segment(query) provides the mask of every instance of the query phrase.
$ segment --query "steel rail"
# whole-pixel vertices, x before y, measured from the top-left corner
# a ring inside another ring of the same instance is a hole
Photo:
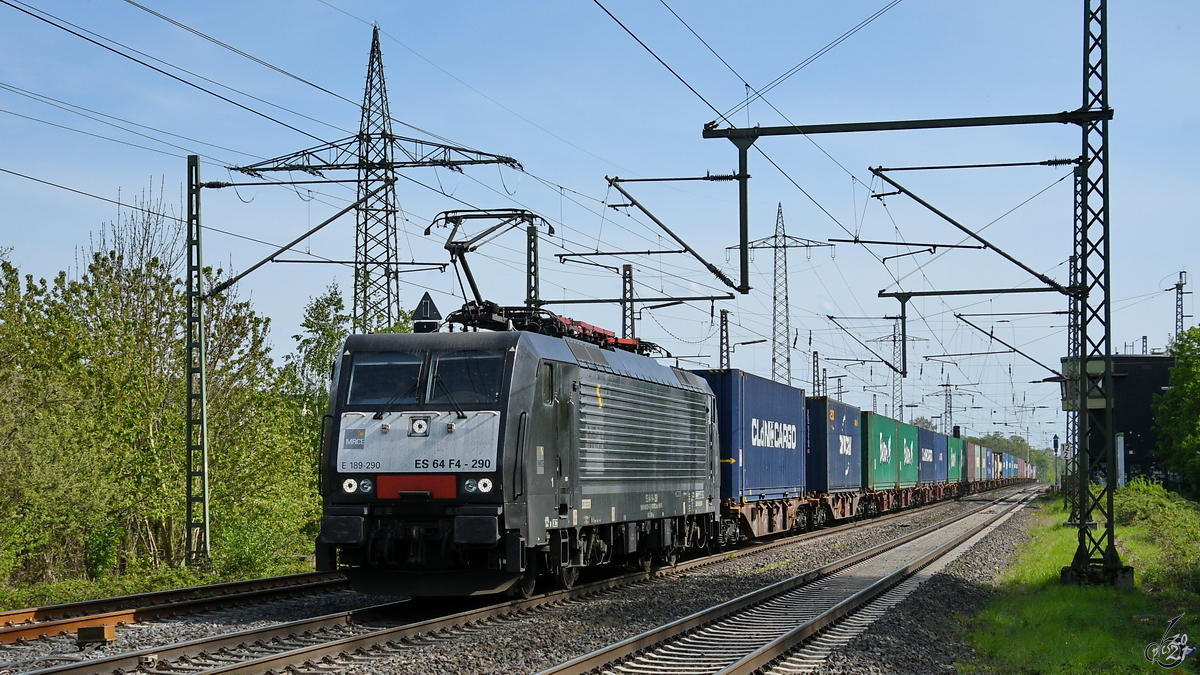
[[[189,670],[203,669],[207,673],[237,673],[278,672],[297,663],[311,663],[343,654],[365,650],[388,652],[397,650],[390,644],[463,625],[520,614],[639,582],[672,576],[729,560],[729,551],[645,572],[636,572],[576,587],[568,591],[559,590],[524,600],[510,601],[420,621],[389,629],[366,629],[356,624],[378,617],[410,600],[201,639],[32,671],[28,675],[81,675],[85,673],[126,672],[149,665],[153,670],[160,663],[187,660]],[[918,514],[949,502],[938,503],[781,539],[737,550],[738,558],[783,546],[834,535],[861,527],[884,523],[895,518]],[[206,669],[196,661],[211,661],[208,656],[219,652],[218,660],[238,662]],[[274,654],[260,654],[271,644],[289,647]],[[343,629],[354,634],[340,638],[332,632]],[[994,500],[967,513],[974,513],[999,501]],[[921,530],[901,538],[907,540],[926,530]],[[243,651],[241,658],[229,653]]]
[[[884,593],[933,561],[947,554],[998,520],[1024,506],[1036,493],[1026,496],[991,517],[909,563],[838,603],[834,606],[763,646],[722,670],[716,675],[750,675],[769,666],[778,659],[786,655],[816,633],[832,625],[853,612],[866,606]]]
[[[558,675],[597,671],[606,666],[633,656],[656,645],[660,645],[720,619],[742,611],[799,588],[830,577],[857,564],[944,528],[948,523],[935,524],[860,552],[701,611],[594,652],[579,657],[542,671],[538,675]],[[1007,499],[1006,495],[959,516],[956,521],[981,512]]]
[[[404,600],[350,611],[325,615],[256,629],[252,629],[168,645],[155,647],[31,671],[24,675],[84,675],[107,672],[112,673],[127,673],[135,671],[140,667],[155,670],[158,664],[186,658],[192,660],[197,654],[210,654],[224,650],[243,648],[248,645],[267,644],[274,640],[321,631],[330,631],[345,627],[349,630],[359,622],[373,619],[408,602]]]
[[[297,574],[256,580],[233,582],[41,607],[13,610],[0,613],[0,645],[76,631],[81,627],[125,624],[285,594],[349,588],[346,578],[339,573],[322,573]]]

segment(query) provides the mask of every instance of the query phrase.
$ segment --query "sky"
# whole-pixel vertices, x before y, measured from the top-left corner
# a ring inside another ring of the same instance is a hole
[[[964,3],[941,0],[729,3],[619,0],[546,2],[372,2],[333,0],[196,3],[102,0],[87,3],[4,0],[0,7],[0,170],[0,186],[0,248],[23,273],[46,278],[74,270],[103,227],[129,210],[63,188],[122,202],[150,194],[181,215],[187,154],[201,154],[203,181],[245,181],[230,169],[350,136],[357,130],[373,22],[378,25],[395,133],[516,158],[523,168],[405,169],[398,186],[401,260],[446,262],[445,229],[423,233],[440,211],[468,208],[526,208],[543,216],[556,229],[540,246],[542,297],[551,300],[621,297],[621,278],[609,268],[560,261],[556,254],[677,249],[649,218],[627,207],[605,178],[673,178],[735,173],[738,155],[729,140],[701,138],[704,124],[755,126],[1049,113],[1078,108],[1082,100],[1083,2]],[[1117,352],[1165,348],[1175,328],[1175,282],[1197,257],[1191,207],[1200,67],[1200,4],[1171,0],[1109,6],[1112,341]],[[831,238],[962,244],[966,236],[917,203],[880,184],[869,168],[1036,162],[1080,155],[1081,133],[1074,125],[1035,126],[761,138],[749,155],[751,239],[772,236],[781,207],[788,235],[825,244]],[[890,372],[861,342],[889,361],[897,302],[878,293],[1038,285],[1035,278],[990,250],[842,244],[787,251],[793,384],[812,390],[812,351],[818,352],[832,393],[859,407],[895,414]],[[916,298],[909,306],[909,372],[904,391],[905,417],[944,415],[944,391],[952,391],[953,420],[970,435],[1020,434],[1042,448],[1064,430],[1057,385],[1038,383],[1051,372],[1015,353],[940,355],[1007,351],[989,333],[1054,368],[1067,347],[1066,300],[1054,293]],[[1068,165],[891,172],[890,177],[1029,267],[1065,283],[1072,244],[1072,190]],[[204,260],[227,271],[244,269],[354,201],[351,186],[311,185],[207,190],[203,194]],[[774,261],[769,248],[753,254],[749,295],[642,310],[636,331],[693,368],[717,367],[719,310],[731,311],[731,343],[771,338]],[[642,204],[707,260],[737,279],[737,183],[697,181],[623,184]],[[237,294],[271,319],[275,354],[290,352],[307,301],[335,281],[348,296],[353,270],[332,264],[267,264],[238,284]],[[632,264],[639,298],[724,295],[727,288],[689,255],[661,254],[581,258],[608,265]],[[484,297],[504,305],[524,300],[524,236],[510,231],[469,255]],[[406,272],[401,304],[412,309],[427,290],[445,315],[464,301],[454,272]],[[354,219],[349,215],[304,242],[290,259],[353,259]],[[619,332],[620,312],[612,305],[554,304],[554,311]],[[737,344],[732,366],[770,377],[771,344]],[[290,77],[151,14],[149,9],[295,76]],[[172,74],[174,78],[34,17],[39,15]],[[791,71],[746,107],[747,85],[759,91]]]

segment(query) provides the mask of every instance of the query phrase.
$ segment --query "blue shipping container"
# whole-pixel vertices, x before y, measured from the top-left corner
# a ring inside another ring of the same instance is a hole
[[[935,484],[946,484],[948,481],[948,441],[947,437],[939,433],[935,433],[934,438]]]
[[[861,483],[861,446],[860,409],[826,397],[807,398],[809,444],[808,449],[807,474],[808,489],[812,491],[837,492],[859,490]]]
[[[805,492],[806,466],[806,433],[804,396],[802,391],[740,370],[699,370],[693,372],[707,381],[716,396],[721,464],[720,492],[722,500],[750,501],[800,495]]]
[[[923,486],[936,484],[937,480],[935,445],[935,438],[938,434],[928,429],[918,428],[918,484]]]

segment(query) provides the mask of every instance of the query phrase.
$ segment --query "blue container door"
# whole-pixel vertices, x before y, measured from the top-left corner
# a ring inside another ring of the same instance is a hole
[[[721,469],[721,500],[748,501],[793,496],[805,492],[806,437],[804,419],[804,398],[801,391],[739,370],[699,370],[693,372],[708,382],[717,400]]]
[[[741,456],[737,465],[741,470],[741,494],[748,499],[763,498],[771,499],[803,494],[806,484],[806,454],[804,414],[804,397],[801,390],[750,374],[743,374],[740,418],[742,425]]]
[[[937,479],[935,438],[939,435],[930,430],[921,428],[918,432],[918,480],[921,485],[931,485],[936,483]]]
[[[859,409],[825,397],[816,397],[807,399],[809,440],[808,468],[808,488],[813,491],[841,492],[859,490],[861,483],[861,434]]]

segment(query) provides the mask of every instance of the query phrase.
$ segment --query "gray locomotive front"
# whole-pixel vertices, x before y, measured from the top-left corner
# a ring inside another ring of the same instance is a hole
[[[705,544],[711,535],[717,506],[715,424],[711,391],[699,378],[633,354],[603,350],[588,344],[522,332],[352,336],[335,371],[322,460],[324,516],[317,546],[319,569],[341,569],[361,591],[412,595],[493,593],[515,586],[527,593],[541,571],[570,586],[579,567],[615,561],[649,563],[652,555],[668,559],[680,550]]]

